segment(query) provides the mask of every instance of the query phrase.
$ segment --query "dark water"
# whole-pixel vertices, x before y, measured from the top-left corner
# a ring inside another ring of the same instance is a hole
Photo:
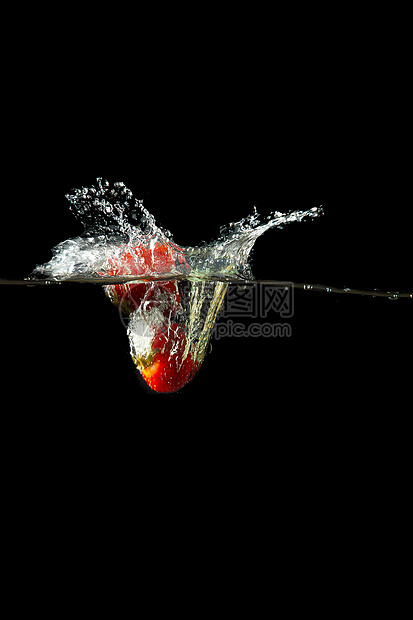
[[[408,395],[408,358],[412,343],[411,322],[410,281],[406,248],[407,230],[389,214],[385,223],[377,209],[363,214],[361,201],[345,203],[336,195],[337,208],[324,204],[325,216],[270,231],[257,240],[253,260],[254,275],[260,283],[294,285],[295,307],[290,338],[222,338],[218,342],[212,339],[212,348],[196,378],[174,397],[164,397],[173,402],[188,402],[202,393],[205,401],[212,400],[211,386],[231,386],[226,394],[227,414],[245,417],[249,411],[240,408],[241,393],[270,403],[259,415],[276,416],[277,424],[291,426],[298,415],[302,431],[311,423],[304,406],[315,402],[330,418],[311,417],[314,428],[343,427],[357,419],[354,397],[358,393],[358,407],[364,417],[376,415],[368,403],[392,402],[391,415],[401,414],[404,395]],[[128,340],[117,311],[104,299],[100,278],[65,281],[59,284],[52,280],[29,282],[23,280],[39,260],[50,260],[50,247],[65,238],[65,230],[72,230],[73,239],[82,232],[71,226],[71,213],[56,230],[44,227],[41,218],[25,238],[24,252],[13,254],[14,245],[5,246],[2,276],[13,274],[17,286],[1,286],[3,329],[13,336],[14,344],[8,349],[3,381],[10,383],[16,376],[52,409],[52,400],[47,396],[52,386],[60,386],[66,400],[74,406],[78,399],[92,410],[111,402],[112,411],[126,415],[140,409],[136,399],[159,406],[140,384],[130,360]],[[204,237],[193,225],[184,231],[188,240]],[[54,207],[44,211],[43,221],[53,221]],[[372,423],[372,428],[387,424],[383,414]],[[337,408],[337,402],[345,403],[347,419]],[[318,202],[303,202],[303,210],[309,210],[323,199]],[[235,220],[236,208],[221,220]],[[279,322],[279,316],[269,316],[263,322]],[[212,230],[211,223],[206,218],[204,229]],[[329,399],[331,390],[336,396],[336,401]],[[398,301],[388,301],[398,292]],[[221,219],[217,208],[213,218]],[[66,213],[64,200],[60,212]]]

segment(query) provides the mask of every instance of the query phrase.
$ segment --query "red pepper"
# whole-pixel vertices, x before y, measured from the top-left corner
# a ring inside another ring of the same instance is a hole
[[[110,300],[126,314],[138,312],[147,317],[156,307],[166,320],[164,327],[155,326],[151,332],[151,342],[144,355],[133,359],[143,378],[154,391],[166,393],[178,391],[191,379],[200,366],[192,357],[190,350],[186,350],[186,336],[181,326],[177,323],[170,323],[171,317],[175,316],[179,309],[181,300],[177,280],[168,280],[164,282],[150,282],[118,284],[107,286],[105,290]],[[148,277],[170,273],[177,264],[189,269],[183,249],[178,246],[156,243],[153,248],[137,246],[133,248],[125,246],[124,252],[120,249],[118,258],[110,260],[108,274],[115,276],[135,275]]]

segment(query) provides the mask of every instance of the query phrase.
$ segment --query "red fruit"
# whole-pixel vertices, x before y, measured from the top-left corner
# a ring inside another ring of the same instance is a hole
[[[136,247],[124,246],[123,253],[121,248],[117,257],[109,259],[109,275],[131,275],[150,276],[170,273],[176,265],[180,264],[181,270],[188,271],[190,268],[185,257],[184,249],[171,243],[163,244],[156,242],[152,248],[143,246],[134,246]]]
[[[132,315],[131,322],[135,318],[137,323],[141,323],[136,333],[129,334],[133,341],[132,354],[135,363],[146,383],[155,391],[163,393],[175,392],[183,387],[193,376],[201,364],[194,361],[190,350],[185,353],[187,341],[181,326],[176,323],[170,324],[170,320],[178,311],[181,300],[176,279],[163,282],[147,282],[110,285],[105,288],[107,296],[125,313]],[[109,261],[110,268],[106,273],[116,276],[120,275],[153,276],[169,273],[179,261],[183,269],[188,267],[181,247],[156,243],[152,249],[138,246],[134,248],[126,247],[118,256]]]
[[[107,286],[106,293],[110,300],[122,310],[125,314],[129,314],[141,306],[144,301],[147,308],[162,303],[164,314],[176,314],[180,301],[177,281],[164,281],[166,282],[153,283],[123,284]],[[181,249],[176,247],[177,253],[172,247],[161,244],[157,242],[153,249],[137,246],[133,248],[125,246],[125,251],[120,253],[118,257],[109,260],[110,268],[107,273],[114,276],[133,275],[141,276],[168,273],[174,268],[176,255],[180,263],[184,260]]]
[[[130,314],[145,304],[145,308],[148,309],[156,305],[161,307],[166,317],[170,314],[174,315],[178,311],[181,298],[180,297],[177,280],[164,282],[131,284],[113,285],[106,287],[106,294],[113,303],[120,308],[124,314]]]
[[[199,367],[198,363],[194,361],[190,351],[184,359],[184,355],[186,344],[186,337],[180,325],[174,323],[166,330],[156,330],[152,345],[152,350],[143,358],[135,358],[134,360],[143,377],[148,385],[155,391],[163,393],[170,393],[175,392],[182,388],[193,376]]]

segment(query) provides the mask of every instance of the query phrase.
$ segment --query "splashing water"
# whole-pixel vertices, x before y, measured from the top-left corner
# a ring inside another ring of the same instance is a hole
[[[286,287],[284,282],[253,280],[249,259],[256,240],[269,229],[321,215],[322,207],[285,214],[275,211],[263,221],[256,210],[248,217],[222,228],[218,239],[197,247],[181,247],[174,242],[170,232],[158,226],[141,201],[133,198],[132,193],[123,183],[112,183],[97,178],[97,186],[73,190],[67,197],[73,214],[84,224],[84,235],[64,241],[53,248],[52,260],[43,265],[38,265],[27,280],[0,280],[0,284],[33,286],[43,284],[67,282],[94,283],[102,284],[106,295],[119,309],[126,325],[132,359],[145,380],[156,392],[172,392],[180,389],[189,381],[202,365],[216,320],[224,301],[229,284],[266,284]],[[332,293],[365,295],[392,299],[413,298],[413,293],[358,290],[321,285],[289,283],[290,287],[307,291],[320,291]]]
[[[77,189],[67,196],[72,212],[85,225],[86,233],[79,237],[62,242],[53,249],[53,260],[34,269],[33,276],[64,280],[103,278],[107,277],[118,280],[135,278],[161,278],[186,277],[190,275],[191,279],[252,279],[252,274],[248,260],[255,242],[266,230],[310,217],[316,217],[322,213],[322,207],[285,214],[276,211],[266,218],[266,223],[262,223],[255,207],[253,214],[237,222],[221,228],[220,237],[215,241],[200,247],[179,247],[172,241],[172,233],[157,226],[154,218],[146,209],[141,200],[133,200],[132,192],[122,183],[111,183],[97,179],[98,187]],[[154,248],[165,247],[165,261],[160,260]],[[128,260],[117,265],[118,260],[127,255]],[[136,248],[146,249],[144,257]],[[147,253],[151,253],[151,260],[147,261]]]
[[[85,226],[85,235],[62,242],[53,249],[53,257],[48,263],[36,267],[31,277],[62,281],[91,281],[104,283],[105,295],[128,317],[127,331],[132,359],[146,381],[155,390],[161,392],[173,392],[183,387],[200,367],[204,359],[213,328],[226,294],[229,282],[252,280],[249,258],[256,240],[269,229],[321,215],[321,208],[285,214],[274,212],[262,222],[256,210],[248,217],[221,229],[219,239],[199,247],[181,247],[175,244],[170,232],[161,228],[139,200],[134,200],[131,191],[122,183],[112,184],[97,178],[97,187],[77,189],[67,196],[74,214]]]

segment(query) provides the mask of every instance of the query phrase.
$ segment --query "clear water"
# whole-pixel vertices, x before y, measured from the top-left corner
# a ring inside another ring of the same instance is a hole
[[[132,359],[142,371],[142,360],[151,359],[156,334],[163,333],[172,343],[167,350],[170,358],[176,357],[175,373],[179,373],[188,360],[199,369],[206,354],[211,334],[230,283],[254,282],[250,264],[250,256],[256,240],[268,230],[322,215],[322,207],[288,213],[273,212],[263,220],[255,210],[250,216],[222,228],[218,239],[197,247],[180,247],[173,240],[172,233],[160,227],[141,201],[134,198],[131,191],[121,182],[113,184],[98,178],[96,186],[74,190],[67,196],[73,215],[82,222],[85,228],[84,235],[64,241],[53,248],[51,261],[38,265],[25,284],[30,285],[64,282],[102,283],[107,296],[124,314]],[[319,285],[295,284],[291,286],[305,290],[386,296],[392,299],[413,295],[374,291],[357,291]]]
[[[67,196],[72,212],[85,225],[86,233],[79,237],[62,242],[53,249],[53,258],[46,264],[38,266],[31,276],[63,280],[113,278],[113,264],[129,247],[132,251],[136,246],[153,249],[159,244],[167,246],[176,257],[174,266],[164,272],[150,268],[136,256],[136,264],[125,265],[116,275],[119,280],[138,273],[141,278],[161,278],[187,277],[203,279],[252,280],[249,257],[256,240],[270,228],[281,227],[289,223],[319,216],[322,212],[322,207],[285,214],[276,211],[262,221],[256,210],[248,217],[222,228],[218,239],[202,246],[181,248],[174,243],[171,232],[160,227],[143,205],[143,201],[134,199],[130,190],[122,183],[113,184],[98,178],[96,187],[77,189]]]
[[[127,316],[126,324],[132,358],[139,368],[150,359],[156,335],[162,332],[172,339],[172,346],[167,352],[173,358],[181,340],[175,336],[179,327],[184,334],[184,350],[177,361],[180,368],[189,356],[192,364],[199,368],[206,354],[211,334],[230,281],[248,281],[253,278],[249,261],[251,251],[257,239],[269,229],[321,215],[322,209],[318,208],[286,214],[275,212],[262,221],[256,210],[248,217],[222,228],[218,239],[198,247],[179,247],[174,243],[171,232],[160,227],[141,201],[134,199],[130,190],[121,182],[112,184],[99,178],[95,187],[76,189],[67,196],[72,212],[85,226],[85,234],[65,241],[54,247],[52,259],[45,264],[36,266],[31,279],[43,278],[48,281],[91,281],[104,283],[105,293]],[[135,283],[144,280],[145,284],[141,295],[142,285]]]

